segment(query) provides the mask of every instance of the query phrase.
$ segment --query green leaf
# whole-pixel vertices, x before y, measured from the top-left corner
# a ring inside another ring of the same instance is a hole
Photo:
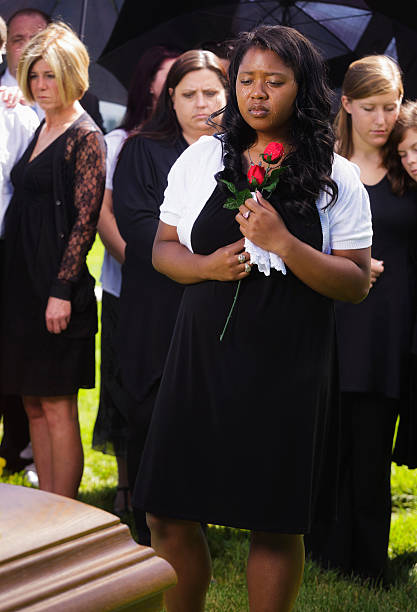
[[[223,207],[227,209],[232,210],[238,208],[238,206],[237,201],[230,198],[224,203]]]
[[[262,191],[266,191],[266,192],[270,193],[275,190],[276,187],[278,183],[278,179],[265,186],[262,186]]]
[[[243,205],[248,198],[252,198],[252,195],[250,190],[248,189],[244,189],[246,190],[240,191],[237,195],[237,201],[239,205],[239,206]]]
[[[268,175],[266,180],[262,185],[262,191],[267,191],[265,192],[271,193],[276,188],[280,178],[280,175],[285,168],[286,167],[281,167],[274,170]]]
[[[268,176],[268,179],[271,180],[275,180],[280,177],[278,176],[286,169],[283,167],[282,167],[272,170]]]
[[[234,184],[230,182],[223,179],[220,179],[220,181],[224,183],[232,193],[236,195],[237,193],[237,189]]]

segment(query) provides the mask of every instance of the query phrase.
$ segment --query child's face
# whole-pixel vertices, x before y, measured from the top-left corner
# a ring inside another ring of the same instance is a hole
[[[405,132],[403,140],[398,145],[397,150],[404,168],[410,177],[415,181],[417,181],[417,129],[408,128]]]

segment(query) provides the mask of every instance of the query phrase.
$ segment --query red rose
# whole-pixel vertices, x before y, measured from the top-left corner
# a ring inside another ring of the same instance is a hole
[[[281,143],[275,142],[270,142],[267,146],[261,156],[264,161],[270,164],[276,164],[284,153],[284,147]]]
[[[257,165],[251,165],[248,171],[247,175],[249,184],[253,187],[259,187],[263,182],[265,175],[266,171],[264,167]]]

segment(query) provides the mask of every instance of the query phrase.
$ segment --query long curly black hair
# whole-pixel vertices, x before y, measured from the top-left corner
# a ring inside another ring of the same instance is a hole
[[[330,177],[332,168],[334,144],[334,135],[330,120],[332,104],[332,92],[328,86],[325,63],[318,51],[303,35],[293,28],[279,25],[275,26],[260,26],[252,31],[241,33],[236,41],[229,67],[229,77],[230,91],[226,107],[212,115],[213,125],[221,115],[221,127],[217,137],[222,139],[224,150],[224,170],[217,175],[217,180],[224,178],[235,183],[242,177],[242,153],[256,142],[256,132],[244,120],[239,111],[236,93],[236,82],[241,61],[248,50],[253,47],[274,51],[294,73],[298,87],[290,133],[291,151],[285,158],[283,165],[287,168],[281,176],[279,187],[279,196],[281,202],[297,207],[303,212],[312,211],[321,190],[330,194],[330,206],[337,198],[338,191],[336,183]],[[227,188],[220,183],[221,187],[227,195]]]

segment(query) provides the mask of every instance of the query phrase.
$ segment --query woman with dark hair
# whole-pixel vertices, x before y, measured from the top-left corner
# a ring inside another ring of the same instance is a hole
[[[114,176],[113,197],[116,219],[122,238],[126,242],[125,259],[122,270],[122,284],[118,333],[118,342],[122,383],[131,398],[128,413],[129,436],[128,447],[128,469],[129,485],[133,488],[142,451],[182,291],[182,287],[154,270],[151,260],[153,242],[158,223],[160,206],[171,166],[187,146],[203,135],[213,133],[213,128],[206,124],[209,115],[225,105],[226,74],[218,58],[210,51],[192,50],[181,55],[172,65],[152,116],[148,122],[132,131],[122,149]],[[147,545],[150,541],[144,513],[135,510],[135,521],[140,542]]]
[[[119,314],[119,300],[121,284],[121,266],[124,260],[125,243],[118,230],[113,210],[112,185],[114,171],[121,147],[129,132],[149,119],[155,106],[168,71],[180,52],[161,46],[154,46],[144,52],[138,63],[129,89],[125,114],[120,126],[105,136],[107,148],[106,167],[106,186],[98,224],[98,231],[105,248],[101,278],[102,285],[101,342],[101,364],[100,401],[93,433],[93,449],[116,455],[118,474],[118,484],[113,509],[116,514],[122,515],[131,509],[126,464],[128,425],[127,420],[128,398],[121,382],[117,356],[114,343]]]
[[[394,192],[401,196],[413,192],[416,198],[417,184],[417,100],[407,100],[401,106],[400,113],[390,138],[387,159],[388,176]],[[415,321],[411,353],[410,376],[410,399],[408,403],[403,403],[400,409],[400,417],[393,455],[393,460],[400,465],[405,465],[412,469],[417,469],[417,321]]]
[[[337,388],[333,299],[358,302],[366,296],[369,285],[371,226],[368,198],[353,165],[333,153],[333,133],[329,124],[330,92],[326,84],[322,58],[308,40],[291,27],[264,26],[239,36],[229,68],[230,96],[223,117],[221,136],[202,138],[186,150],[171,169],[153,250],[155,268],[185,286],[133,496],[134,504],[147,511],[154,550],[174,566],[179,583],[165,595],[168,611],[196,612],[203,610],[206,591],[211,579],[210,556],[200,523],[219,524],[252,530],[247,572],[250,610],[291,610],[302,578],[304,556],[303,539],[316,512],[333,512],[337,464],[327,444],[336,421]],[[262,155],[268,144],[278,151],[285,147],[279,186],[265,198],[259,191],[241,205],[238,214],[224,207],[228,194],[221,179],[233,183],[236,191],[248,189],[247,171],[264,174],[266,164]],[[282,271],[256,268],[253,246],[266,252],[274,269],[279,255]],[[321,477],[332,485],[319,494]]]
[[[342,86],[341,106],[336,117],[336,151],[358,166],[361,179],[369,195],[373,225],[373,235],[370,290],[367,299],[359,305],[336,303],[336,316],[341,395],[342,430],[340,483],[341,501],[338,521],[331,525],[318,521],[307,544],[312,556],[323,564],[374,582],[386,579],[391,513],[391,467],[393,440],[399,411],[408,403],[410,355],[414,322],[417,305],[415,249],[417,230],[417,208],[414,194],[404,192],[401,197],[391,183],[388,165],[392,155],[389,151],[389,138],[399,115],[403,93],[402,75],[397,63],[386,55],[371,55],[352,62],[346,72]]]

